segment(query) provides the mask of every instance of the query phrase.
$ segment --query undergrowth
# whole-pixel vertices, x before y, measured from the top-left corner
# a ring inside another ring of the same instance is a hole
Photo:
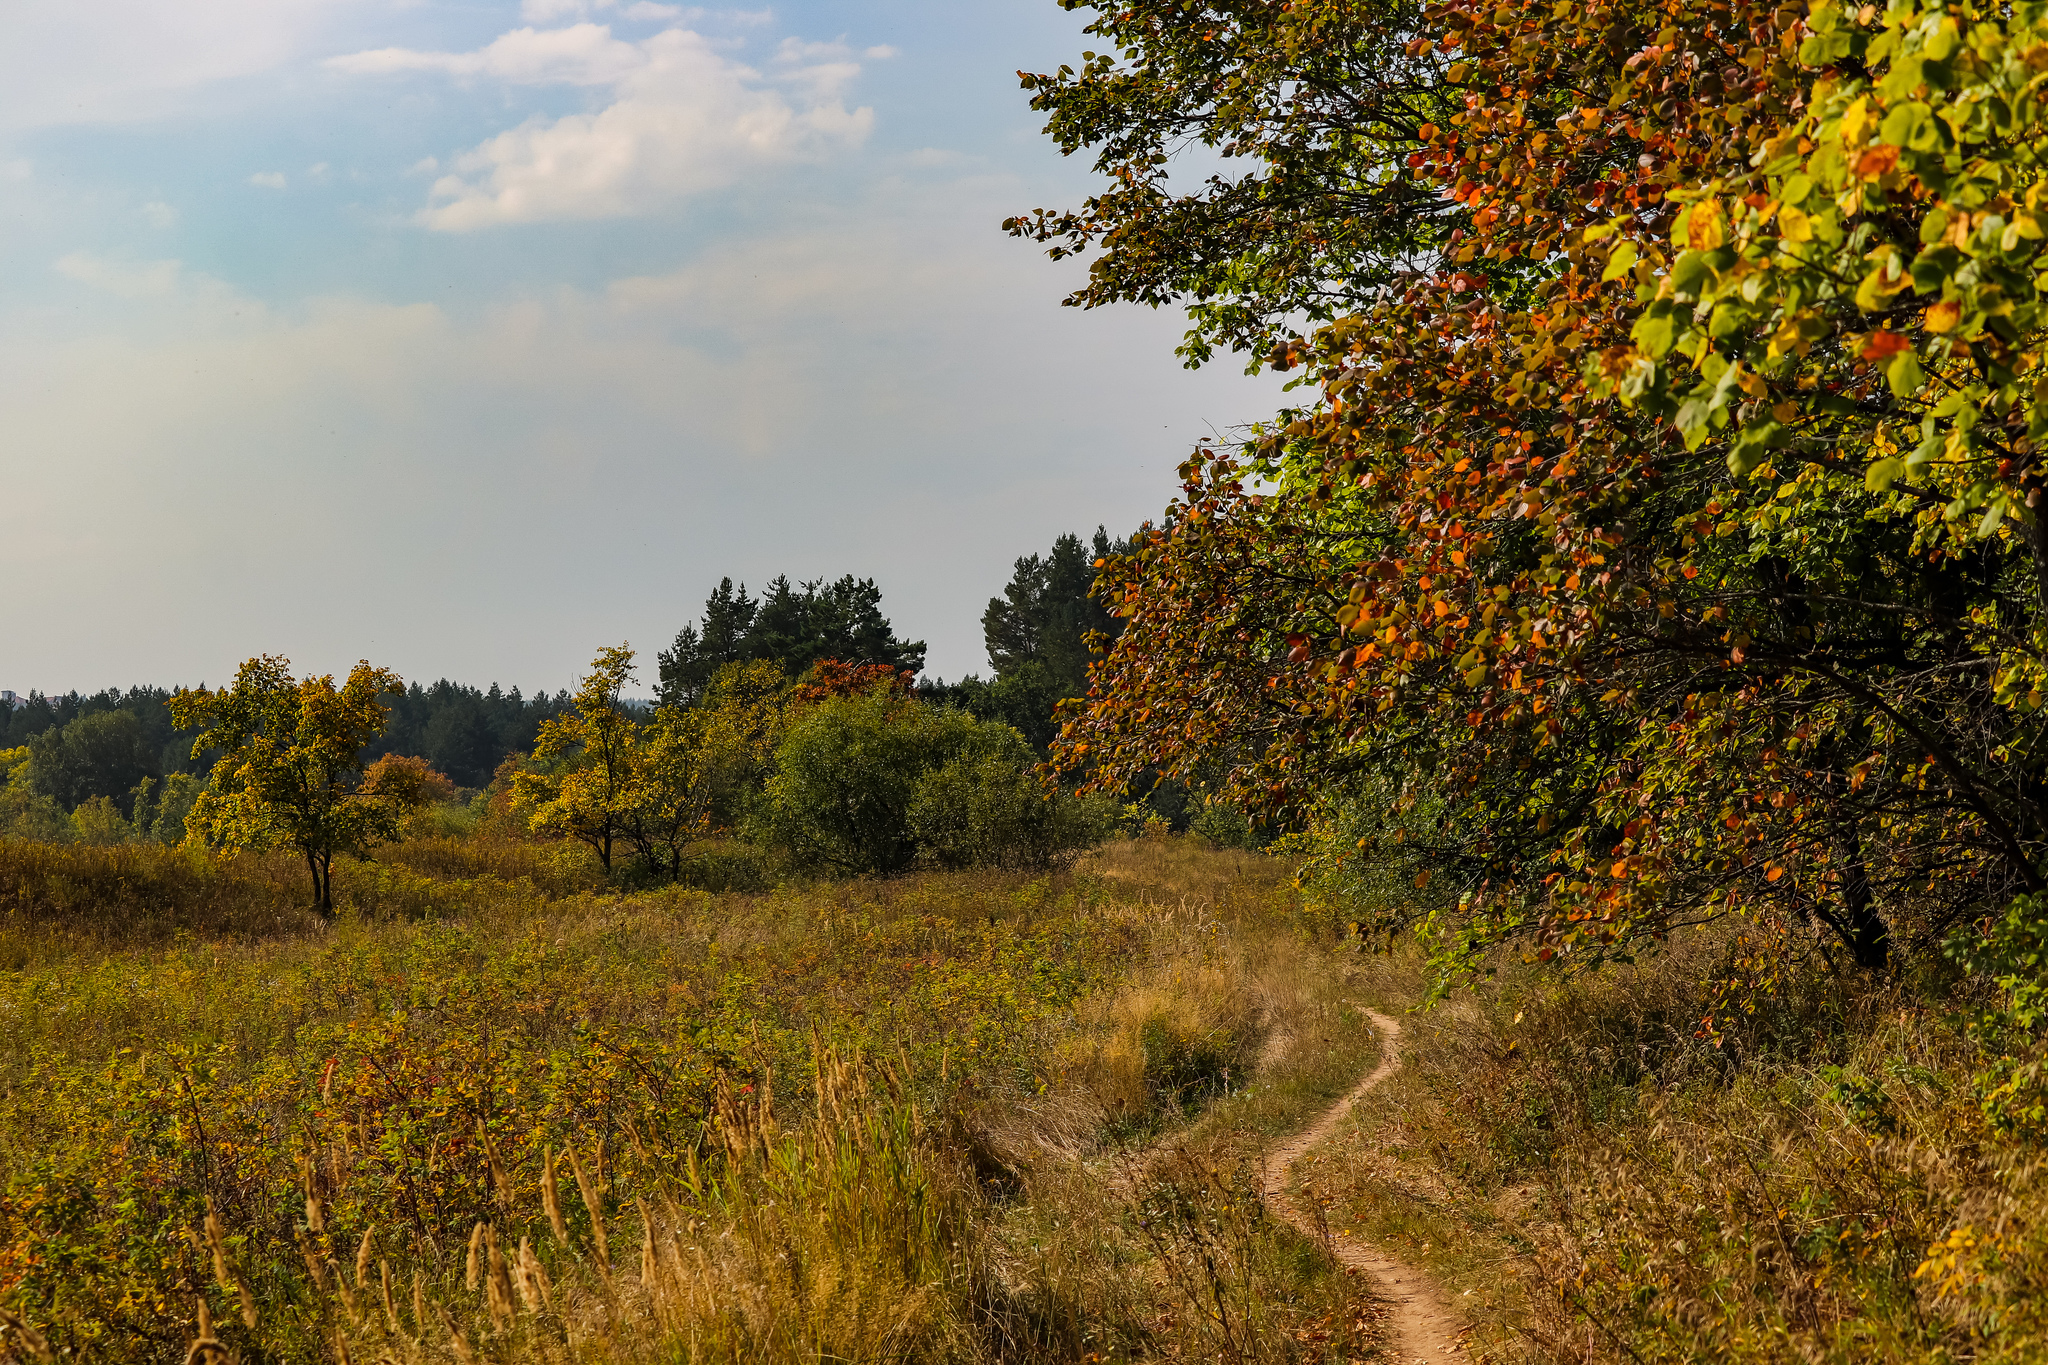
[[[519,854],[425,846],[335,872],[341,916],[330,928],[297,911],[294,870],[254,858],[219,864],[152,850],[4,849],[9,968],[0,979],[0,1357],[94,1361],[946,1360],[1339,1359],[1363,1350],[1371,1320],[1353,1286],[1258,1206],[1253,1160],[1262,1126],[1290,1122],[1363,1060],[1320,1044],[1251,1077],[1257,1055],[1283,1032],[1327,1042],[1356,1027],[1336,1010],[1328,954],[1271,861],[1158,838],[1110,847],[1070,874],[956,873],[720,895],[673,889],[621,894]]]
[[[1570,978],[1514,970],[1475,993],[1410,1018],[1404,1070],[1360,1106],[1358,1130],[1325,1152],[1311,1180],[1333,1219],[1434,1270],[1481,1331],[1482,1355],[1501,1361],[2031,1361],[2048,1357],[2048,1203],[2040,1147],[1991,1131],[1963,1007],[1940,977],[1816,980],[1763,999],[1712,1042],[1698,1026],[1728,945],[1704,930],[1644,964]],[[1360,960],[1361,987],[1390,1009],[1422,996],[1420,967],[1404,957]]]

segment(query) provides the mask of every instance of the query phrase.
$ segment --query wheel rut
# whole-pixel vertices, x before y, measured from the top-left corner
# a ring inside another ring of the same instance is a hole
[[[1400,1023],[1384,1014],[1369,1009],[1365,1012],[1382,1036],[1384,1055],[1378,1066],[1305,1128],[1268,1148],[1263,1157],[1262,1196],[1268,1207],[1310,1239],[1323,1245],[1338,1262],[1369,1274],[1389,1308],[1387,1357],[1404,1365],[1454,1360],[1462,1355],[1466,1329],[1447,1306],[1439,1286],[1428,1275],[1368,1243],[1345,1237],[1331,1237],[1324,1222],[1304,1211],[1290,1194],[1287,1186],[1294,1163],[1332,1136],[1356,1102],[1399,1070]]]

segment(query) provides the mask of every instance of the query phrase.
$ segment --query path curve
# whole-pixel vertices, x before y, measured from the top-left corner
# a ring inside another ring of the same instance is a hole
[[[1299,1208],[1286,1189],[1291,1169],[1297,1160],[1330,1137],[1354,1105],[1368,1092],[1399,1070],[1400,1023],[1376,1011],[1365,1012],[1382,1035],[1384,1055],[1375,1069],[1299,1133],[1270,1147],[1263,1157],[1262,1194],[1265,1203],[1309,1239],[1323,1244],[1340,1263],[1369,1273],[1389,1307],[1387,1350],[1391,1359],[1402,1363],[1450,1361],[1461,1353],[1464,1328],[1446,1306],[1437,1287],[1425,1274],[1359,1240],[1327,1237],[1326,1227]]]

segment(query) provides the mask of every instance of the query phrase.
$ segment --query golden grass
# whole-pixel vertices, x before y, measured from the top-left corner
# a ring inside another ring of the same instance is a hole
[[[805,1360],[1016,1362],[1161,1359],[1326,1360],[1364,1351],[1371,1319],[1353,1285],[1257,1206],[1255,1156],[1265,1132],[1297,1122],[1371,1059],[1328,952],[1300,917],[1283,867],[1150,839],[1101,850],[1084,870],[1054,875],[936,874],[735,894],[575,891],[497,851],[418,847],[412,857],[355,865],[337,924],[209,937],[176,927],[176,898],[146,932],[71,939],[0,982],[0,1309],[0,1357],[41,1340],[70,1360],[474,1361]],[[260,861],[193,872],[150,852],[134,864],[148,887],[230,877],[254,906],[272,870]],[[42,866],[44,891],[78,863]]]
[[[1573,980],[1513,967],[1487,989],[1409,1019],[1405,1069],[1361,1105],[1359,1126],[1325,1153],[1314,1182],[1332,1221],[1350,1225],[1436,1273],[1480,1329],[1479,1355],[1498,1361],[1594,1362],[2031,1361],[2048,1358],[2048,1199],[2039,1153],[1988,1132],[1971,1083],[1975,1055],[1953,1021],[1910,980],[1791,983],[1731,1026],[1718,1046],[1693,1034],[1728,943],[1708,930],[1647,963]],[[1418,998],[1422,975],[1410,958],[1360,958],[1360,986],[1385,1008]]]

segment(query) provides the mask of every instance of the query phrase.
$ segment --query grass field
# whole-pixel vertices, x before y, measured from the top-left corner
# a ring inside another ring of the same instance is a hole
[[[279,1360],[1340,1360],[1365,1353],[1372,1316],[1355,1286],[1259,1209],[1251,1164],[1261,1134],[1297,1121],[1371,1060],[1339,963],[1273,861],[1155,838],[1111,846],[1063,875],[938,874],[729,896],[677,890],[617,894],[574,858],[526,846],[421,843],[335,873],[340,919],[326,929],[299,910],[294,867],[254,859],[222,864],[173,850],[0,845],[0,1305],[0,1352],[83,1361]]]
[[[2048,1188],[2039,1140],[1986,1123],[1982,1056],[1966,1032],[1969,999],[1952,983],[1903,972],[1888,982],[1826,977],[1754,1001],[1717,1042],[1695,1036],[1735,930],[1705,929],[1645,963],[1572,979],[1510,966],[1491,984],[1408,1021],[1402,1071],[1360,1105],[1355,1126],[1306,1175],[1334,1225],[1353,1228],[1436,1275],[1477,1329],[1474,1353],[1500,1362],[2021,1362],[2048,1359]],[[1392,1009],[1419,999],[1425,983],[1414,962],[1398,957],[1360,959],[1359,996]]]

